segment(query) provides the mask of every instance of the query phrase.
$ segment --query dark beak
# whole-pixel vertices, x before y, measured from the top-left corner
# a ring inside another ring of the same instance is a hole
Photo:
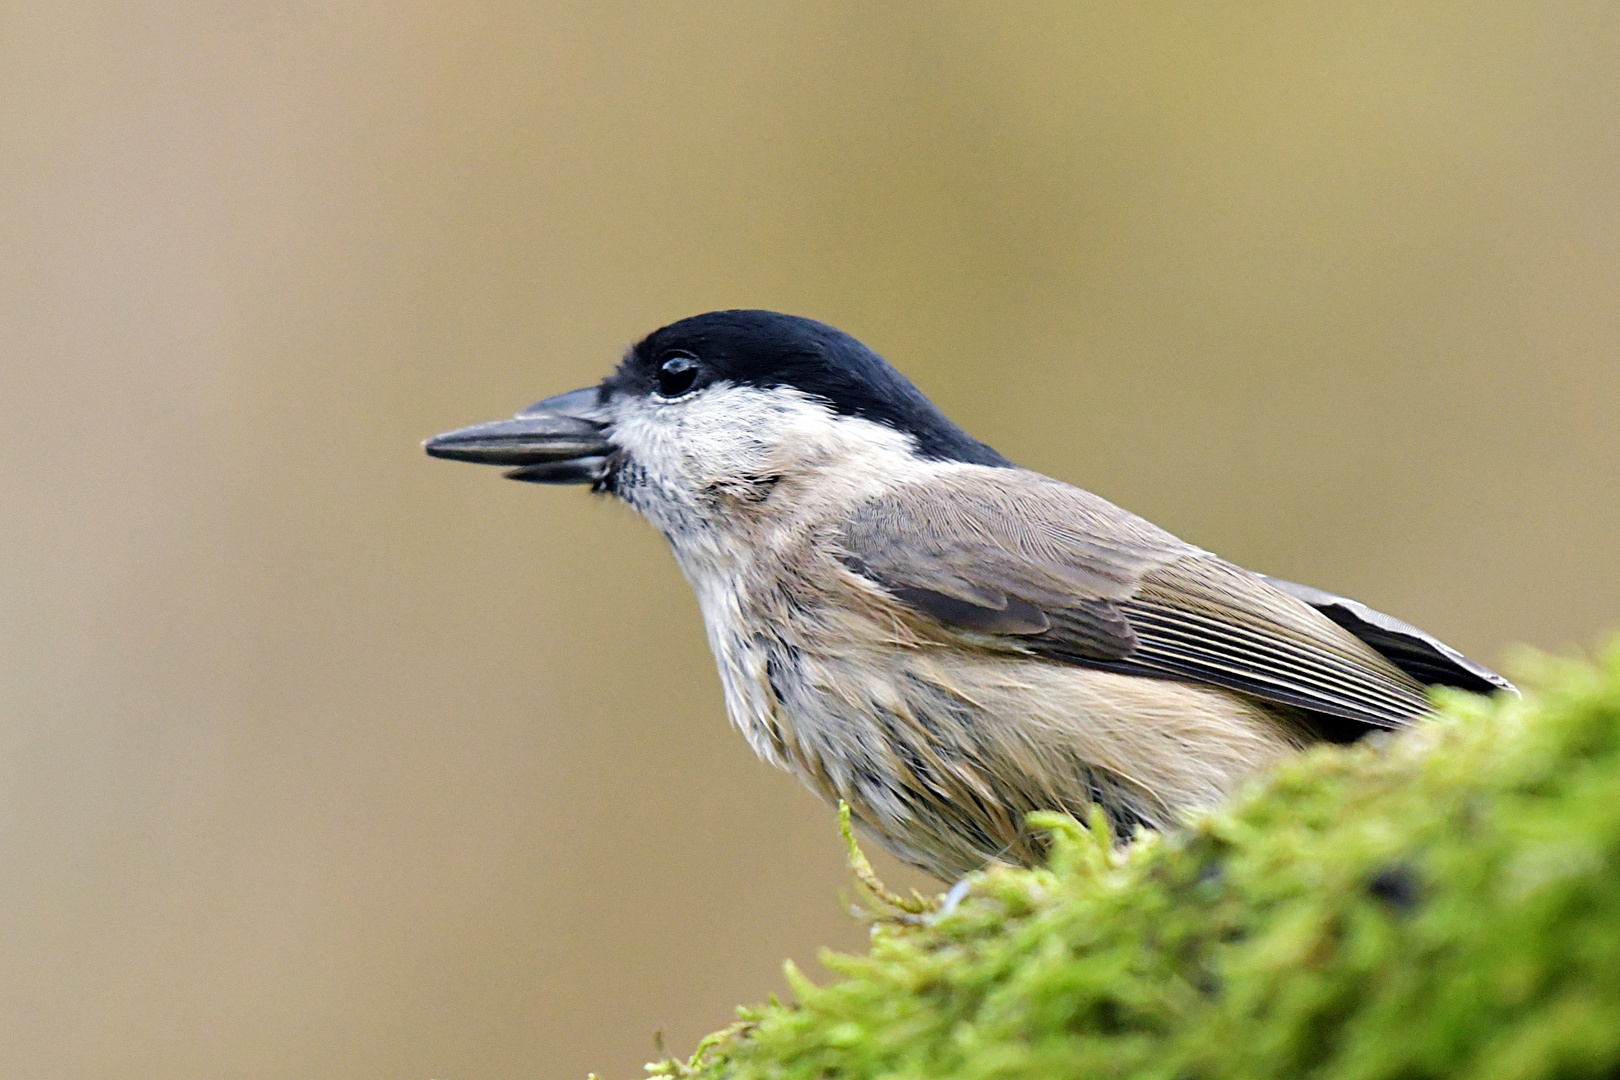
[[[599,418],[598,392],[594,386],[548,398],[518,413],[514,419],[478,424],[427,439],[422,445],[430,456],[477,463],[517,466],[505,474],[510,479],[553,484],[595,484],[606,478],[608,458],[614,448],[604,434],[605,425]]]

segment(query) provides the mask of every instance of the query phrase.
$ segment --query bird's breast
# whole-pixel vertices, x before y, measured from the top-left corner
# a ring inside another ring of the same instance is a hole
[[[1055,810],[1083,816],[1100,804],[1121,830],[1170,824],[1185,812],[1214,806],[1246,775],[1302,744],[1287,715],[1222,689],[1112,673],[974,645],[906,612],[893,598],[837,561],[825,537],[779,526],[760,530],[699,530],[674,542],[678,561],[696,593],[720,675],[729,717],[760,757],[795,774],[826,800],[845,799],[864,828],[902,858],[942,876],[963,873],[996,858],[1033,863],[1041,854],[1024,821],[1032,810]]]
[[[1040,855],[1023,819],[1034,810],[1058,810],[1082,817],[1097,803],[1126,834],[1138,824],[1163,827],[1187,812],[1216,806],[1243,777],[1301,745],[1301,735],[1284,715],[1225,690],[1104,672],[1035,659],[934,644],[876,639],[870,629],[838,625],[851,614],[799,602],[765,614],[734,589],[716,588],[703,605],[730,716],[760,757],[795,774],[827,800],[847,800],[864,828],[900,857],[939,875],[959,874],[997,858],[1030,863]]]

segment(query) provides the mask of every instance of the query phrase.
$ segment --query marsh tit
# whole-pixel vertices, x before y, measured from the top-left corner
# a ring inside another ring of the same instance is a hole
[[[948,881],[995,860],[1029,864],[1042,858],[1042,840],[1024,824],[1029,811],[1103,809],[1118,835],[1167,826],[1218,803],[1247,775],[1306,745],[1405,725],[1430,711],[1423,687],[1438,684],[1486,693],[1511,685],[1423,631],[1352,600],[1241,569],[1086,491],[1019,467],[951,422],[903,375],[853,337],[816,321],[761,310],[699,314],[649,334],[600,385],[549,398],[508,419],[452,431],[423,444],[436,457],[509,466],[512,480],[583,485],[625,501],[664,533],[699,602],[731,720],[761,758],[794,774],[828,801],[846,800],[859,826],[902,859]]]

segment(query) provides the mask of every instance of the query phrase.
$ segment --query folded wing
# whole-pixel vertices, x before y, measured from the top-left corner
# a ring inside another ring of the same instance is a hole
[[[1024,470],[966,468],[900,485],[856,508],[837,539],[846,565],[892,593],[921,616],[983,644],[1104,670],[1213,685],[1359,725],[1395,728],[1429,711],[1421,683],[1436,665],[1418,661],[1430,651],[1455,668],[1460,656],[1421,632],[1357,605],[1345,610],[1385,636],[1366,640],[1334,616],[1337,609],[1204,552],[1093,494]],[[1377,646],[1393,635],[1397,657],[1387,658]],[[1355,603],[1320,593],[1337,605]]]

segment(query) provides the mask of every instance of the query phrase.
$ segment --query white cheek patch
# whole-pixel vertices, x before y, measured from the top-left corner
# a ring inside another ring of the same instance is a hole
[[[759,478],[807,472],[850,459],[886,458],[891,471],[915,460],[912,437],[871,421],[839,415],[825,404],[791,388],[762,389],[719,382],[688,398],[665,402],[654,398],[630,399],[614,406],[612,438],[659,489],[682,493],[694,504],[703,492]]]

